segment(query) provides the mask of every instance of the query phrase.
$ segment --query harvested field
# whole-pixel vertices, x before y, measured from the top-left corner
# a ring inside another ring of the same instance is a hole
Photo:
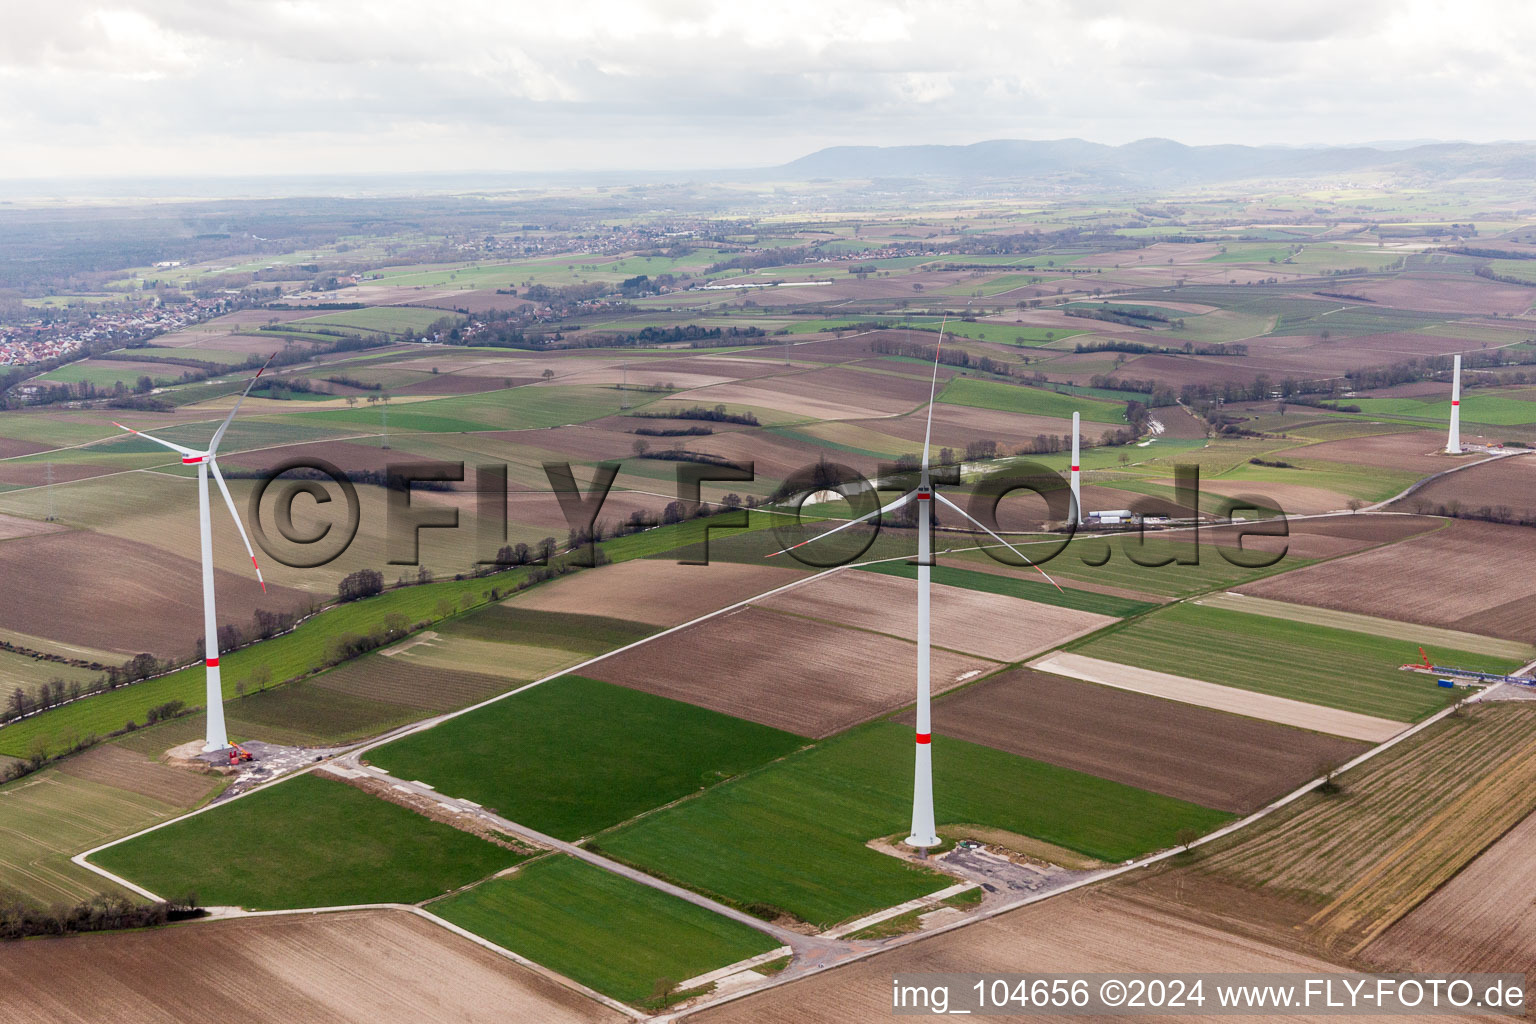
[[[58,769],[64,774],[124,790],[177,806],[193,807],[212,793],[219,783],[217,777],[182,768],[174,768],[128,749],[112,744],[99,744],[82,753],[59,762]]]
[[[805,736],[822,738],[913,700],[916,645],[894,638],[752,607],[719,616],[593,665],[584,673],[609,682],[684,701]],[[933,693],[941,692],[996,667],[994,663],[935,649],[932,660]]]
[[[707,566],[681,565],[674,560],[640,558],[604,567],[600,571],[580,573],[531,589],[510,599],[510,606],[549,612],[622,616],[659,627],[671,627],[807,577],[807,572],[793,568],[767,567],[716,561]]]
[[[591,999],[410,913],[383,910],[208,922],[101,937],[87,936],[14,943],[0,963],[0,1023],[21,1024],[43,1020],[81,1024],[109,1020],[130,1024],[202,1019],[281,1024],[296,1021],[330,1021],[363,1024],[419,1024],[423,1021],[501,1022],[511,1019],[570,1024],[628,1020]]]
[[[75,530],[31,536],[0,544],[0,577],[9,583],[0,599],[0,616],[9,630],[65,642],[78,643],[128,655],[146,651],[162,655],[187,653],[195,640],[202,612],[201,579],[197,562],[144,544],[96,533],[86,542]],[[257,607],[295,609],[307,607],[309,597],[288,588],[270,585],[265,595],[252,578],[221,570],[215,574],[220,622],[247,627]]]
[[[1248,901],[1275,932],[1338,954],[1355,956],[1536,807],[1536,703],[1496,702],[1473,706],[1462,718],[1448,718],[1338,778],[1339,794],[1309,794],[1256,826],[1216,842],[1195,864],[1162,872],[1139,887],[1189,905],[1193,910],[1228,916],[1239,902]],[[1204,881],[1212,883],[1208,901],[1201,896]],[[1513,890],[1500,885],[1506,899]]]
[[[1495,515],[1516,521],[1524,520],[1536,522],[1536,458],[1527,457],[1502,458],[1461,469],[1433,481],[1392,505],[1392,511],[1439,514],[1461,511],[1483,515]]]
[[[1532,814],[1474,860],[1428,899],[1364,949],[1362,956],[1388,970],[1510,972],[1527,974],[1527,995],[1536,988],[1536,920],[1529,897],[1536,889],[1536,814]]]
[[[1405,728],[1402,723],[1262,693],[1225,686],[1074,654],[1058,654],[1033,663],[1032,668],[1086,681],[1290,726],[1373,743],[1388,739]]]
[[[934,646],[1003,662],[1015,662],[1112,623],[1114,617],[1062,607],[1053,607],[1006,596],[939,584],[932,584],[932,634]],[[916,643],[917,582],[879,573],[838,572],[765,600],[760,607],[826,622],[884,633]]]
[[[1470,521],[1454,521],[1445,528],[1386,547],[1303,568],[1240,587],[1242,593],[1532,643],[1536,641],[1536,621],[1529,615],[1530,599],[1536,592],[1536,535],[1528,528]],[[1435,601],[1404,600],[1408,594],[1435,594]]]
[[[1248,813],[1321,773],[1323,766],[1340,764],[1364,750],[1364,743],[1287,727],[1132,692],[1111,689],[1026,669],[1016,669],[959,691],[936,702],[932,711],[934,732],[1095,775],[1206,806],[1237,813]],[[910,711],[899,719],[911,723]]]
[[[886,954],[703,1011],[688,1018],[701,1024],[832,1024],[881,1019],[891,1013],[892,978],[918,972],[1183,972],[1198,963],[1203,971],[1328,973],[1339,969],[1325,961],[1177,918],[1173,912],[1137,906],[1112,893],[1093,889],[1078,895],[1060,897],[935,937],[902,946]],[[1094,1017],[1102,1021],[1140,1021],[1143,1015]],[[1170,1022],[1206,1018],[1172,1015],[1159,1018]],[[1047,1020],[1053,1017],[1022,1017],[1008,1019]]]

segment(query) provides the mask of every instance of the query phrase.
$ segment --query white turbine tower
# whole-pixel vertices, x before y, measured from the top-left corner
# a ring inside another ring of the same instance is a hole
[[[1072,415],[1072,430],[1070,470],[1071,514],[1077,527],[1084,524],[1080,490],[1079,413],[1075,410]]]
[[[260,570],[229,490],[216,464],[216,452],[223,436],[255,382],[266,368],[265,364],[249,383],[228,416],[218,428],[206,450],[199,451],[114,423],[118,427],[180,453],[184,465],[198,465],[198,499],[205,638],[206,700],[207,710],[204,752],[216,752],[229,747],[223,710],[215,602],[212,538],[208,483],[210,471],[222,495],[255,568],[257,578],[264,593],[266,589]]]
[[[929,465],[932,414],[945,318],[942,322],[932,377],[919,481],[917,487],[884,506],[815,537],[767,556],[782,554],[902,507],[915,499],[918,504],[917,696],[916,705],[914,791],[910,834],[904,842],[909,846],[925,850],[941,843],[936,831],[932,777],[930,696],[931,692],[930,663],[931,528],[933,500],[941,502],[981,529],[1038,571],[1059,590],[1053,579],[1014,547],[955,503],[931,487]]]
[[[1453,358],[1453,382],[1448,441],[1446,449],[1447,454],[1457,455],[1462,454],[1462,449],[1459,434],[1459,411],[1461,387],[1461,354],[1456,354]]]

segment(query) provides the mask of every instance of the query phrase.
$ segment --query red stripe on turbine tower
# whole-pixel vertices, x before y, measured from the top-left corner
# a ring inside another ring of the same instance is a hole
[[[1077,472],[1080,470],[1080,466],[1076,465],[1072,465],[1070,468],[1070,472]]]
[[[207,667],[216,668],[219,666],[219,658],[212,658],[205,661]]]
[[[1460,402],[1459,400],[1453,400],[1451,404],[1454,406],[1459,406]]]
[[[915,735],[917,744],[929,744],[931,741],[931,733],[916,733]]]

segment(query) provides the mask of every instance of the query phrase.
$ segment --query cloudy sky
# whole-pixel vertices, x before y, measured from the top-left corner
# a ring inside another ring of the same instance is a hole
[[[4,0],[6,30],[0,37],[0,131],[7,142],[0,177],[736,167],[774,165],[826,145],[1079,137],[1113,144],[1155,135],[1193,143],[1328,143],[1427,138],[1482,140],[1536,137],[1530,120],[1536,97],[1536,3],[1402,0],[1285,0],[1270,4],[1208,0],[771,0],[706,3],[687,0],[255,0]]]

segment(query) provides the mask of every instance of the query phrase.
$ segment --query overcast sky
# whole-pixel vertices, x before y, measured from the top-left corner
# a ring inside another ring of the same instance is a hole
[[[684,0],[492,0],[119,0],[5,0],[0,56],[1,177],[737,167],[775,165],[827,145],[1077,137],[1114,144],[1156,135],[1190,143],[1328,143],[1427,138],[1482,140],[1536,137],[1536,3],[1375,0],[972,2],[968,0],[771,0],[701,3]]]

